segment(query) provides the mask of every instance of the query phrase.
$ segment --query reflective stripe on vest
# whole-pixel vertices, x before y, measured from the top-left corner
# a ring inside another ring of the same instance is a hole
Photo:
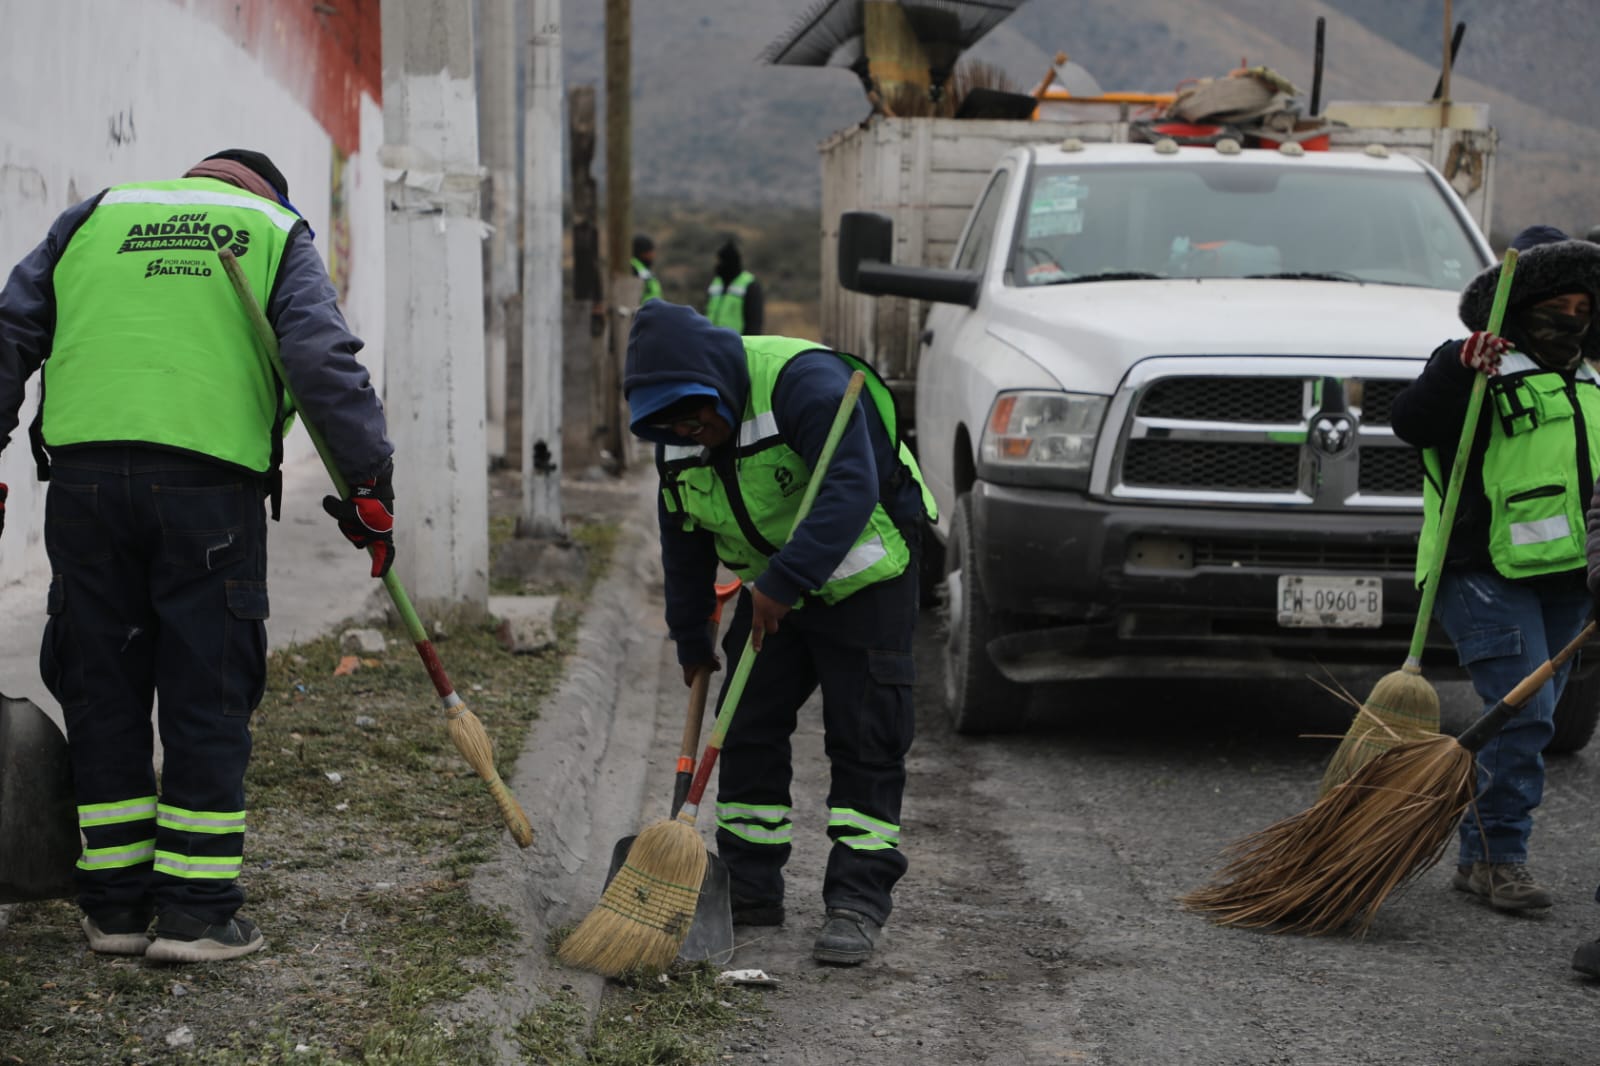
[[[52,350],[44,365],[40,425],[46,446],[107,442],[139,442],[180,449],[261,473],[272,468],[287,404],[265,366],[252,327],[215,253],[224,246],[233,252],[260,304],[267,306],[284,249],[299,219],[275,203],[210,178],[116,186],[105,194],[67,243],[53,276],[57,302],[57,324]]]
[[[714,325],[742,332],[744,327],[744,299],[749,286],[755,279],[750,271],[743,271],[725,286],[721,276],[715,276],[708,287],[706,317]]]
[[[641,293],[640,304],[662,297],[662,287],[660,282],[649,268],[640,259],[632,258],[631,265],[634,273],[643,283]]]
[[[1585,511],[1595,472],[1600,469],[1600,377],[1585,363],[1570,383],[1560,374],[1543,368],[1526,355],[1512,352],[1503,358],[1499,374],[1489,380],[1475,444],[1489,431],[1480,468],[1466,475],[1478,478],[1490,508],[1488,555],[1503,577],[1515,579],[1574,570],[1585,566]],[[1424,524],[1419,540],[1415,582],[1422,586],[1439,545],[1445,476],[1439,449],[1424,449]]]

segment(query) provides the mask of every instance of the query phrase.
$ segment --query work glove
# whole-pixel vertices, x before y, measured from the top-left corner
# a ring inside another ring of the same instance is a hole
[[[351,485],[350,498],[344,499],[330,495],[323,498],[322,504],[325,511],[338,522],[341,533],[358,549],[371,549],[372,564],[371,577],[382,578],[389,572],[395,557],[393,534],[393,492],[389,475]]]
[[[5,505],[8,494],[8,487],[6,483],[0,482],[0,532],[3,532],[5,513]]]
[[[1480,331],[1471,334],[1463,344],[1460,353],[1460,362],[1470,370],[1481,372],[1488,376],[1497,375],[1502,357],[1513,348],[1512,343],[1504,338],[1490,332]]]

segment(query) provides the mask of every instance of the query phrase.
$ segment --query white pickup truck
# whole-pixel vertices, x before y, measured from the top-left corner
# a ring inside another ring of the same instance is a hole
[[[948,623],[946,700],[957,730],[974,733],[1018,728],[1031,682],[1133,676],[1305,679],[1322,665],[1395,669],[1404,659],[1419,599],[1411,581],[1421,509],[1419,459],[1389,428],[1389,403],[1441,341],[1460,334],[1457,294],[1493,258],[1489,243],[1451,186],[1425,161],[1381,148],[1343,152],[1068,141],[1011,148],[992,169],[944,268],[894,264],[894,222],[881,211],[845,211],[839,220],[838,281],[853,293],[930,301],[915,362],[914,419],[918,460],[938,502]],[[1555,747],[1579,748],[1589,739],[1600,702],[1590,681],[1570,686]],[[1436,637],[1424,657],[1429,676],[1460,676],[1450,646]]]

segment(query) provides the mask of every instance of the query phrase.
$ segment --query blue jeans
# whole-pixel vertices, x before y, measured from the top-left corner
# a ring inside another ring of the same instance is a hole
[[[1509,580],[1492,571],[1448,572],[1443,573],[1433,613],[1453,642],[1486,711],[1577,635],[1590,613],[1592,603],[1581,574],[1574,575],[1570,591]],[[1554,709],[1565,686],[1570,663],[1559,668],[1553,677],[1477,755],[1478,777],[1476,816],[1470,808],[1461,824],[1459,862],[1525,863],[1533,811],[1541,803],[1545,775],[1542,751],[1554,734]]]

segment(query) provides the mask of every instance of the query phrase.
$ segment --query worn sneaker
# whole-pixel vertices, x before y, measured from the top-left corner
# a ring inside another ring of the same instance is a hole
[[[827,920],[814,943],[813,956],[816,961],[841,965],[859,965],[872,955],[881,925],[864,914],[846,908],[828,908],[826,912]]]
[[[1524,864],[1475,862],[1469,867],[1458,866],[1452,883],[1454,888],[1485,899],[1493,907],[1502,911],[1524,913],[1541,912],[1552,908],[1553,898],[1548,890],[1538,885]]]
[[[1572,969],[1590,978],[1600,979],[1600,938],[1581,945],[1577,948],[1573,956],[1571,964]]]
[[[135,910],[103,911],[96,915],[85,914],[81,921],[90,949],[98,954],[136,956],[145,954],[150,943],[149,928],[152,916],[151,910]]]
[[[204,962],[228,960],[255,952],[264,945],[264,938],[253,922],[236,916],[221,924],[211,924],[180,911],[166,911],[161,914],[156,924],[156,936],[145,953],[147,959],[166,962]]]
[[[781,926],[785,920],[784,904],[780,901],[753,899],[734,895],[731,900],[731,910],[732,924],[736,926]]]

